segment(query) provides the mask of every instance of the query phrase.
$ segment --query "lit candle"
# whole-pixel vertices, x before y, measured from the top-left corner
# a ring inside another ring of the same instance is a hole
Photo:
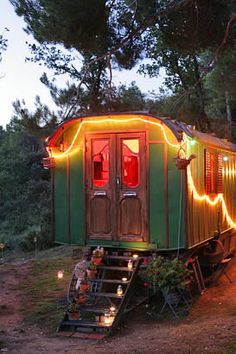
[[[128,263],[128,267],[130,270],[134,267],[133,266],[132,260],[129,260]]]
[[[117,295],[120,296],[124,295],[123,294],[123,290],[121,285],[118,285],[117,291]]]
[[[110,320],[112,320],[109,313],[105,313],[104,316],[104,323],[107,324],[111,324],[112,321]]]
[[[116,308],[115,306],[111,306],[110,308],[110,312],[113,316],[115,314]]]
[[[57,277],[58,279],[62,279],[64,275],[64,272],[60,270],[59,272],[58,270]]]

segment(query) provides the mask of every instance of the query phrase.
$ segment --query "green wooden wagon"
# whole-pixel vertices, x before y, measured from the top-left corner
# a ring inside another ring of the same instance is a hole
[[[106,252],[95,279],[90,280],[89,306],[80,306],[80,319],[76,321],[70,320],[67,312],[60,326],[61,330],[70,330],[108,333],[119,323],[121,316],[146,298],[145,294],[140,298],[133,301],[140,267],[146,254],[159,252],[180,254],[181,252],[188,256],[195,274],[197,284],[200,292],[205,287],[199,264],[192,261],[191,255],[207,247],[209,241],[217,238],[224,248],[224,254],[232,253],[235,248],[236,206],[236,146],[224,140],[199,132],[192,127],[182,123],[141,113],[110,114],[73,118],[62,123],[47,141],[48,158],[44,158],[44,166],[51,169],[54,230],[54,238],[57,243],[94,247],[101,246],[105,248]],[[76,279],[72,278],[70,287],[74,292]],[[122,296],[117,291],[117,286],[122,287]],[[106,316],[112,319],[108,325]],[[110,312],[109,305],[116,309]],[[134,264],[131,270],[128,262]],[[132,258],[135,252],[138,258]]]
[[[141,113],[121,113],[115,114],[90,116],[74,118],[63,122],[47,141],[48,158],[44,160],[45,167],[51,167],[53,202],[54,236],[56,242],[80,245],[111,247],[142,250],[157,250],[161,251],[192,248],[218,235],[228,235],[236,226],[236,189],[235,185],[236,161],[236,145],[198,131],[186,124]],[[227,249],[234,247],[231,238],[227,238]]]

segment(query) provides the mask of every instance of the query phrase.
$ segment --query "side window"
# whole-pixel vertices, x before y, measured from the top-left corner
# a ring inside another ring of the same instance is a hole
[[[204,170],[205,178],[205,190],[206,194],[213,194],[222,193],[222,155],[212,151],[205,150],[205,166]]]
[[[139,139],[123,139],[122,142],[122,181],[124,185],[130,188],[133,188],[138,186],[139,185],[140,175],[140,163],[139,148],[140,150],[139,143]]]
[[[92,167],[93,171],[92,174],[93,186],[98,187],[104,187],[109,181],[109,140],[105,139],[93,139],[92,142]]]

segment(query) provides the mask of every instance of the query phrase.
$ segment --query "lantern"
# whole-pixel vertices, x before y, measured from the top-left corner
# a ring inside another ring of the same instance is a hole
[[[104,322],[106,325],[110,325],[113,321],[113,320],[109,313],[105,313],[104,316]]]
[[[127,265],[130,270],[132,270],[133,266],[133,264],[131,258],[128,262],[128,265]]]
[[[113,316],[114,316],[116,311],[116,307],[115,306],[111,306],[109,310],[110,310],[110,314]]]
[[[117,290],[117,294],[118,296],[122,296],[123,294],[123,290],[121,285],[118,285]]]
[[[57,277],[58,279],[62,279],[64,275],[64,271],[60,270],[59,272],[58,270]]]

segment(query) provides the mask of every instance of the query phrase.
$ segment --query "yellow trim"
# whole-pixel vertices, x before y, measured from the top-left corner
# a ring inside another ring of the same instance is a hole
[[[52,153],[52,157],[54,157],[57,159],[65,158],[68,154],[73,152],[74,154],[75,150],[71,151],[75,145],[76,140],[81,130],[84,125],[93,125],[105,123],[116,123],[125,124],[133,122],[138,122],[147,123],[151,125],[160,127],[162,130],[165,140],[168,144],[169,145],[175,148],[179,148],[181,145],[181,143],[173,144],[168,138],[164,127],[162,123],[156,122],[146,119],[139,117],[123,119],[124,118],[116,119],[118,118],[113,118],[107,117],[109,118],[101,118],[103,119],[96,118],[96,120],[93,119],[89,120],[89,118],[81,121],[69,147],[63,152],[59,154]],[[78,148],[79,147],[77,147],[76,152]]]

